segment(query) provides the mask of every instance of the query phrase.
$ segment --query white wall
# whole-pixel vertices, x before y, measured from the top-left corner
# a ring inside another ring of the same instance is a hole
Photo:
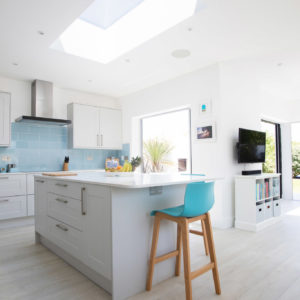
[[[72,90],[60,88],[54,86],[53,97],[53,110],[54,116],[52,117],[66,119],[67,117],[67,104],[73,102],[92,105],[110,107],[114,108],[118,107],[118,102],[115,98]],[[12,107],[11,112],[11,121],[13,122],[18,117],[22,115],[31,115],[31,81],[17,80],[5,77],[0,77],[0,91],[11,92],[11,103]]]
[[[205,68],[157,85],[120,99],[120,103],[123,109],[124,142],[132,142],[133,152],[137,151],[136,142],[139,138],[139,128],[138,117],[144,115],[184,106],[192,107],[192,134],[194,134],[195,125],[203,121],[197,112],[202,99],[212,99],[213,115],[208,117],[209,121],[215,121],[217,128],[217,142],[197,142],[193,137],[192,148],[193,160],[192,165],[194,173],[202,172],[209,175],[219,176],[223,178],[216,186],[216,203],[212,212],[213,216],[212,220],[215,226],[225,228],[233,225],[234,215],[234,175],[240,174],[243,169],[261,169],[262,164],[252,164],[242,165],[237,163],[235,146],[237,141],[239,127],[260,130],[260,117],[262,112],[261,103],[261,93],[259,84],[256,80],[256,72],[251,61],[238,61],[223,63]]]

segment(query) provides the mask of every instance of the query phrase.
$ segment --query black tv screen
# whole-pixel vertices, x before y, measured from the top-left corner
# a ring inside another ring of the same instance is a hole
[[[239,131],[238,154],[238,163],[261,163],[265,162],[266,135],[266,133],[264,132],[249,130],[240,128]]]

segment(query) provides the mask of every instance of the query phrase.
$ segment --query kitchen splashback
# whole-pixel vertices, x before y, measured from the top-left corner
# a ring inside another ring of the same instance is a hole
[[[11,170],[14,172],[45,171],[56,171],[61,170],[65,155],[66,156],[70,156],[69,170],[84,169],[104,169],[106,157],[112,156],[119,157],[123,151],[111,150],[97,150],[75,149],[69,149],[68,144],[67,127],[56,127],[44,125],[35,126],[28,124],[16,123],[12,123],[11,146],[7,148],[0,148],[0,167],[5,167],[8,163],[12,163],[16,164],[16,169]],[[129,146],[123,147],[127,150]],[[9,158],[9,162],[5,160]]]

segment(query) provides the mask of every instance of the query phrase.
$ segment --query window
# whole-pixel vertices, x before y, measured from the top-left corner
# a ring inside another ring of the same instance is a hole
[[[150,116],[142,119],[142,136],[143,164],[144,172],[164,172],[173,173],[182,172],[191,173],[191,154],[190,109],[184,109]]]

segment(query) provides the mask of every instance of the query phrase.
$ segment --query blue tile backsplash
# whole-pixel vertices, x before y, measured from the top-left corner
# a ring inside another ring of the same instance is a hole
[[[123,155],[129,156],[129,144],[123,144],[123,150],[100,150],[72,149],[68,148],[68,134],[67,127],[63,127],[43,125],[33,125],[21,123],[12,123],[11,138],[11,146],[6,148],[0,147],[0,167],[6,167],[7,162],[16,164],[16,168],[11,170],[14,172],[45,171],[61,171],[65,155],[70,157],[69,170],[89,169],[102,169],[105,165],[105,159],[110,156],[119,157]],[[6,156],[11,157],[9,162],[1,160]]]

